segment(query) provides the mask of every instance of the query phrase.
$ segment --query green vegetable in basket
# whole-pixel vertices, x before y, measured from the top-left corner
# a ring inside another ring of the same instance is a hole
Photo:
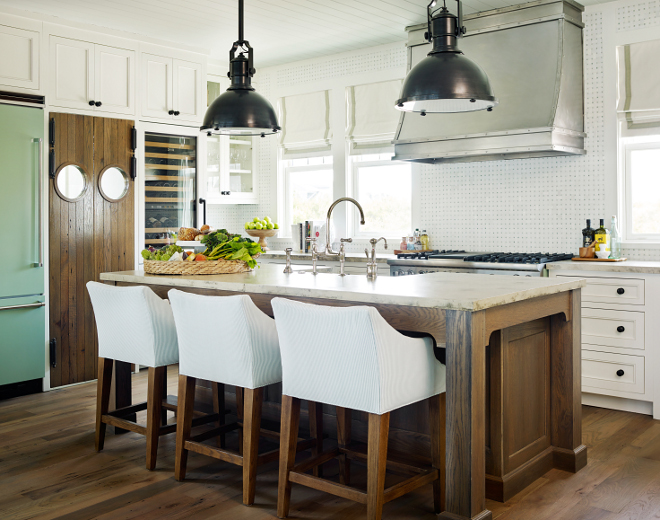
[[[202,253],[210,260],[217,260],[221,259],[232,260],[241,260],[246,262],[248,266],[252,268],[256,267],[257,263],[254,257],[263,252],[260,245],[248,238],[244,238],[239,235],[233,234],[224,229],[203,236],[202,241],[208,248]]]

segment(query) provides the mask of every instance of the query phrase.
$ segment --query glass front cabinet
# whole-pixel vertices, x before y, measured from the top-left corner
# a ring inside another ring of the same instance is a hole
[[[206,137],[206,196],[208,203],[225,204],[258,204],[258,198],[254,165],[255,161],[254,155],[253,138],[242,136],[224,136],[212,135]]]
[[[204,191],[207,202],[211,204],[258,204],[258,198],[255,168],[256,161],[254,143],[257,138],[246,136],[223,136],[202,134],[200,138],[205,140],[205,156],[204,179],[200,181],[200,188]],[[209,75],[210,79],[207,83],[207,98],[209,104],[227,88],[226,79]]]

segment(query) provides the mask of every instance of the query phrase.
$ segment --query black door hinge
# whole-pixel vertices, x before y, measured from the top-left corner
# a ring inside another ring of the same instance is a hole
[[[137,148],[137,131],[135,127],[132,128],[131,143],[131,147],[134,152]]]
[[[50,147],[54,147],[55,141],[55,122],[54,118],[51,118],[49,124],[49,141]]]
[[[131,170],[130,175],[133,180],[135,180],[137,173],[137,160],[135,156],[134,155],[131,159]]]
[[[49,155],[49,175],[51,179],[55,179],[55,152],[54,150],[50,150]]]
[[[50,361],[51,367],[55,368],[57,365],[57,343],[55,338],[50,339]]]

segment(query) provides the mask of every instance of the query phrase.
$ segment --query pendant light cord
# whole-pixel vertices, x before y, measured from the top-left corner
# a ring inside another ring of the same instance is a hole
[[[244,0],[239,0],[238,19],[239,30],[238,32],[239,36],[238,40],[241,44],[244,40]]]

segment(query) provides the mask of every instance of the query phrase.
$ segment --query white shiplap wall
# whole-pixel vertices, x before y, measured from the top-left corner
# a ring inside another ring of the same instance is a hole
[[[600,8],[585,11],[584,49],[586,156],[565,157],[441,165],[415,165],[420,182],[419,219],[414,225],[429,231],[433,247],[457,249],[482,250],[573,252],[577,249],[585,219],[605,218],[609,224],[616,198],[611,188],[616,182],[616,155],[611,151],[616,144],[607,128],[611,123],[615,108],[606,94],[611,76],[604,73],[606,58],[611,68],[612,59],[610,42],[613,31],[634,31],[637,24],[655,24],[658,0],[634,3],[616,2],[616,23],[606,22]],[[298,93],[307,80],[317,85],[322,79],[401,66],[397,61],[405,58],[402,45],[398,51],[391,46],[355,51],[351,59],[334,57],[258,71],[259,91],[267,96],[277,89],[278,95],[289,86]],[[261,203],[256,206],[232,207],[211,207],[209,213],[213,224],[236,228],[255,215],[276,215],[277,148],[276,139],[264,139],[259,142],[258,164],[260,177]],[[641,260],[660,260],[660,248],[624,248],[624,256]],[[288,240],[269,240],[274,249],[289,246]],[[350,249],[358,252],[365,246],[357,241]]]

